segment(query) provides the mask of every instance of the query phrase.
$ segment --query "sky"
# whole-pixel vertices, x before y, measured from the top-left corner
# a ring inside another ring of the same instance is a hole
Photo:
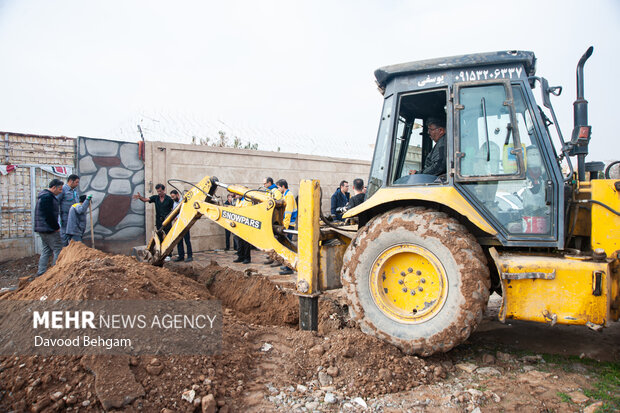
[[[139,123],[146,139],[190,143],[192,137],[216,139],[218,131],[257,144],[259,149],[371,160],[383,98],[376,88],[373,72],[380,66],[438,57],[501,50],[532,50],[537,55],[537,74],[564,88],[563,95],[552,100],[564,135],[571,137],[576,62],[591,44],[595,52],[585,66],[585,96],[588,101],[592,138],[588,160],[614,160],[620,158],[616,127],[618,84],[612,76],[620,65],[620,0],[576,1],[400,1],[396,0],[372,1],[261,1],[60,0],[0,0],[0,130],[29,134],[76,136],[137,141]]]

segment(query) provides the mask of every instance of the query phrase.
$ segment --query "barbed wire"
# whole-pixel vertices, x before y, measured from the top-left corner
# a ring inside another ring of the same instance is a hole
[[[193,140],[199,143],[201,139],[210,142],[219,142],[219,131],[223,131],[231,143],[235,137],[240,139],[243,146],[247,143],[258,144],[258,150],[285,152],[356,159],[371,160],[374,143],[366,142],[357,142],[350,138],[330,136],[316,136],[309,133],[285,131],[269,126],[263,126],[246,122],[220,118],[208,119],[185,113],[171,113],[166,111],[144,113],[128,119],[107,133],[110,139],[130,141],[136,141],[140,139],[137,124],[141,126],[145,139],[151,141],[160,141],[190,144]]]

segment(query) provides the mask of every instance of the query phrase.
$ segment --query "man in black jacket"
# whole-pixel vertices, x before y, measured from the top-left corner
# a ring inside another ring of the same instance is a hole
[[[353,188],[355,196],[351,197],[349,201],[345,207],[344,211],[351,209],[363,203],[365,199],[364,185],[364,181],[360,178],[353,179]]]
[[[431,139],[435,144],[427,156],[422,170],[420,171],[412,170],[409,174],[425,174],[438,176],[446,174],[447,146],[446,135],[446,125],[445,120],[437,118],[431,118],[427,120],[427,130]]]
[[[345,180],[341,181],[339,186],[334,193],[331,198],[331,214],[337,222],[342,220],[342,213],[337,212],[337,209],[344,207],[349,201],[349,183]]]
[[[49,184],[48,189],[44,189],[39,193],[35,209],[35,226],[34,230],[39,234],[42,244],[42,251],[39,262],[37,276],[42,275],[47,270],[49,258],[53,254],[52,265],[55,265],[58,256],[62,248],[62,241],[60,235],[60,226],[58,222],[59,210],[59,200],[55,197],[62,192],[63,183],[58,179],[53,179]]]
[[[174,206],[174,202],[171,197],[166,194],[164,184],[158,183],[155,187],[157,195],[153,195],[148,198],[143,197],[139,192],[133,196],[134,199],[138,199],[146,203],[155,203],[155,212],[156,226],[157,230],[161,229],[166,218],[172,211]],[[172,228],[170,224],[163,228],[166,233]]]

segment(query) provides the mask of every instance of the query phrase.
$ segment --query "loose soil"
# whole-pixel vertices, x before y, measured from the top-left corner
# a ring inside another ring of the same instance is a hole
[[[0,263],[0,288],[11,286],[17,277],[32,276],[36,275],[38,267],[39,255],[34,255],[29,257],[13,260],[4,261]]]
[[[56,265],[45,274],[15,291],[0,295],[0,301],[41,299],[90,300],[175,300],[220,299],[224,308],[222,352],[214,356],[151,357],[105,356],[0,357],[0,411],[137,411],[159,412],[182,411],[311,411],[362,410],[364,406],[375,411],[470,411],[479,406],[485,411],[578,411],[595,400],[573,402],[568,395],[591,388],[596,374],[590,367],[571,361],[571,368],[546,362],[542,358],[504,353],[488,343],[465,344],[448,353],[425,358],[405,355],[396,347],[362,333],[348,317],[344,299],[338,291],[323,295],[320,301],[319,332],[298,331],[298,299],[288,291],[255,273],[249,275],[218,265],[160,268],[137,262],[133,257],[105,254],[76,242],[63,250]]]

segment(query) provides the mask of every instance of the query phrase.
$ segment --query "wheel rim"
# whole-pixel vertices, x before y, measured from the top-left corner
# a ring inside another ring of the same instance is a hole
[[[371,293],[375,303],[381,311],[389,317],[401,323],[418,324],[426,321],[437,315],[445,303],[448,291],[448,282],[445,270],[436,256],[426,249],[412,244],[405,244],[390,247],[381,253],[373,264],[369,280]]]

